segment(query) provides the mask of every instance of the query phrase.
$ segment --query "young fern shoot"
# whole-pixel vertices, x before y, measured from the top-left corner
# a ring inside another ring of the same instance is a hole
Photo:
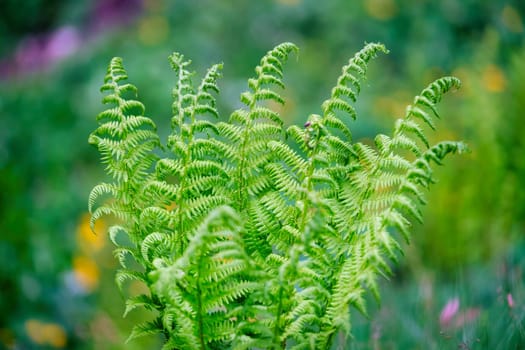
[[[165,339],[163,349],[330,349],[338,332],[351,333],[351,308],[366,313],[364,294],[368,289],[379,300],[377,277],[390,273],[388,260],[395,261],[401,248],[391,232],[392,227],[408,240],[411,220],[423,221],[418,206],[425,203],[423,190],[433,182],[432,167],[450,154],[467,150],[462,142],[444,141],[433,145],[429,143],[424,126],[435,128],[436,107],[444,94],[461,84],[454,76],[437,79],[421,92],[407,108],[405,116],[397,121],[391,135],[377,135],[374,147],[353,140],[348,121],[358,118],[355,107],[369,63],[380,53],[388,53],[383,44],[368,43],[344,67],[328,99],[321,104],[321,113],[310,115],[303,126],[293,125],[284,130],[282,118],[267,102],[285,103],[281,95],[284,63],[298,48],[292,43],[283,43],[268,52],[261,60],[241,97],[244,108],[233,112],[226,123],[220,120],[215,100],[222,64],[213,65],[195,89],[189,60],[176,52],[168,58],[174,72],[172,131],[165,145],[161,144],[153,121],[144,115],[144,106],[136,100],[137,88],[126,81],[127,75],[119,58],[111,60],[102,90],[109,92],[102,101],[112,106],[97,116],[99,127],[90,135],[90,142],[97,146],[111,181],[94,187],[89,197],[89,207],[93,221],[112,214],[120,222],[108,230],[122,267],[116,277],[119,287],[128,279],[140,280],[150,290],[147,294],[131,296],[127,301],[126,314],[138,306],[153,310],[155,319],[135,326],[129,339],[159,332]],[[128,255],[143,267],[139,270],[129,269],[126,264]],[[165,150],[166,157],[157,157],[156,148]],[[118,238],[122,235],[129,237],[125,246]],[[103,201],[109,194],[111,201]]]

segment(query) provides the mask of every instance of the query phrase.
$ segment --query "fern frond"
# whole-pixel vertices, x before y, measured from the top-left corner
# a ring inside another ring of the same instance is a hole
[[[144,273],[139,272],[126,269],[122,269],[117,271],[115,278],[116,283],[118,287],[122,292],[123,288],[123,284],[127,281],[131,281],[135,280],[140,282],[147,283],[147,278]]]
[[[362,253],[357,245],[354,250],[354,255],[350,256],[343,264],[339,273],[331,296],[329,305],[321,321],[322,328],[318,337],[316,347],[321,348],[326,347],[332,335],[336,330],[341,329],[347,333],[350,331],[350,318],[348,305],[351,305],[363,313],[365,313],[365,304],[363,296],[364,290],[360,285],[360,280],[355,277],[362,276],[362,271],[364,270]]]
[[[429,108],[434,116],[439,117],[435,106],[441,99],[444,94],[453,88],[459,88],[461,84],[458,78],[452,77],[442,77],[433,82],[418,95],[414,99],[413,105],[408,107],[407,108],[405,119],[409,119],[413,116],[422,120],[433,129],[435,129],[435,125],[430,115],[424,110]]]
[[[354,108],[351,104],[344,100],[337,97],[333,97],[323,102],[322,106],[323,112],[327,115],[334,117],[336,111],[341,111],[347,113],[351,118],[355,120],[357,118],[357,114]]]
[[[110,194],[114,196],[117,196],[118,192],[117,192],[115,187],[111,184],[103,183],[96,185],[91,191],[89,195],[88,204],[88,208],[89,212],[93,212],[93,207],[97,199],[102,196],[106,194]]]
[[[428,149],[429,145],[428,140],[424,134],[423,130],[417,122],[404,118],[406,119],[399,119],[396,121],[395,130],[400,130],[397,132],[409,132],[414,134],[417,138],[418,139],[423,142]]]
[[[169,254],[173,249],[173,247],[170,247],[170,241],[169,236],[165,234],[160,232],[153,232],[144,238],[141,244],[141,253],[144,260],[147,264],[151,264],[152,262],[150,255],[150,251],[157,251],[152,254],[156,257],[169,255]],[[166,252],[163,255],[162,251]],[[160,252],[158,251],[160,248]]]
[[[432,161],[440,166],[443,160],[448,154],[459,153],[463,153],[468,151],[468,147],[462,142],[444,141],[438,143],[427,150],[414,161],[414,167],[408,175],[408,178],[414,178],[417,184],[427,187],[434,182],[432,175],[433,174],[430,162]]]
[[[113,252],[113,256],[119,261],[119,263],[122,268],[127,269],[128,267],[126,260],[128,256],[132,258],[136,261],[141,261],[138,257],[140,253],[135,249],[131,248],[121,247],[116,247]]]
[[[126,308],[124,312],[123,317],[127,317],[125,316],[135,309],[139,307],[143,307],[147,309],[152,309],[156,305],[156,301],[151,298],[150,296],[143,294],[128,298],[126,301]],[[161,305],[157,305],[158,308]]]
[[[277,46],[266,54],[261,60],[260,64],[255,70],[257,75],[256,78],[249,79],[248,84],[252,92],[246,92],[241,95],[241,101],[245,104],[252,110],[258,101],[272,100],[281,104],[284,104],[284,99],[277,93],[269,88],[273,86],[284,88],[284,84],[282,81],[283,73],[282,71],[283,65],[291,52],[297,52],[298,48],[293,43],[284,43]]]
[[[342,164],[347,169],[355,169],[354,165],[348,168],[351,157],[360,158],[365,167],[372,168],[377,156],[375,151],[363,145],[356,148],[331,133],[330,129],[341,132],[350,140],[351,132],[336,115],[336,110],[341,110],[355,116],[355,111],[350,104],[358,94],[343,84],[348,81],[360,88],[357,78],[349,72],[356,72],[360,79],[364,73],[365,62],[358,57],[343,71],[344,76],[337,81],[341,88],[334,88],[332,97],[323,104],[323,117],[314,114],[310,116],[303,131],[295,127],[290,127],[288,132],[296,141],[307,156],[306,160],[292,152],[287,145],[277,142],[272,142],[267,145],[275,154],[276,162],[282,162],[299,177],[300,182],[292,182],[293,177],[287,174],[285,167],[272,165],[267,168],[272,174],[277,189],[295,200],[298,207],[291,212],[279,197],[274,197],[265,205],[278,217],[281,212],[289,211],[290,217],[281,219],[292,223],[286,227],[287,235],[278,230],[267,237],[278,253],[267,256],[273,260],[272,264],[279,272],[279,280],[283,280],[284,275],[289,282],[298,276],[287,267],[293,265],[293,245],[301,241],[301,237],[306,230],[308,224],[315,216],[317,204],[321,202],[329,212],[337,213],[337,207],[328,200],[322,201],[316,193],[327,185],[328,193],[337,193],[340,183],[329,175],[337,172],[324,169],[333,166],[340,169]],[[341,288],[339,292],[332,291],[327,294],[336,293],[327,298],[326,304],[330,299],[334,310],[330,322],[335,321],[335,313],[339,313],[350,304],[364,310],[361,281],[357,281],[342,273],[331,278],[345,278],[352,282],[354,291],[354,299],[343,299],[343,293],[347,296],[348,288]],[[281,297],[294,299],[293,292],[281,286],[279,286],[278,313],[286,314],[292,310],[291,306],[283,303]],[[287,323],[292,323],[294,318],[284,318],[275,322],[274,344],[281,339],[279,334]],[[311,315],[303,315],[298,319],[303,320],[309,319],[313,322],[320,319]],[[368,274],[367,279],[363,279],[362,283],[370,282],[372,289],[374,289],[372,274]],[[337,326],[331,331],[345,326],[346,322],[338,321]],[[341,247],[337,244],[332,243],[334,250],[340,251]],[[349,228],[347,215],[342,221]],[[319,259],[315,254],[308,258]],[[302,325],[300,320],[295,327]],[[330,337],[327,331],[327,342]]]
[[[184,124],[184,119],[189,116],[194,100],[194,93],[191,78],[193,74],[186,69],[191,63],[191,60],[185,60],[184,55],[178,53],[174,53],[169,56],[169,61],[173,70],[177,77],[176,84],[172,92],[172,96],[174,101],[172,105],[173,115],[172,122],[172,126],[176,126],[180,127]]]
[[[114,205],[105,205],[97,208],[91,213],[90,226],[94,227],[96,221],[103,217],[108,216],[113,216],[120,220],[125,220],[129,218],[130,214],[129,212],[117,207]]]
[[[94,188],[90,196],[89,208],[92,213],[91,223],[104,215],[114,215],[125,221],[132,222],[137,220],[139,214],[134,210],[146,206],[141,195],[140,195],[149,175],[149,170],[156,158],[151,152],[160,145],[155,124],[148,118],[143,116],[144,106],[138,101],[126,97],[129,92],[136,94],[137,90],[133,85],[123,82],[128,79],[120,58],[114,58],[110,63],[101,91],[109,92],[103,99],[103,103],[108,103],[114,106],[101,113],[98,118],[99,126],[90,136],[89,140],[99,148],[102,161],[106,166],[106,171],[114,178],[114,183],[100,185]],[[112,194],[116,200],[112,205],[100,207],[93,212],[93,205],[95,201],[103,192]],[[129,231],[130,236],[135,236],[135,232]]]
[[[329,115],[325,115],[323,120],[324,124],[325,125],[334,129],[339,130],[350,140],[352,136],[352,134],[350,130],[344,122],[343,122],[332,114],[327,114]],[[350,109],[351,113],[355,116],[355,112],[351,106],[350,105]]]
[[[229,198],[219,195],[210,195],[206,196],[202,196],[198,198],[191,199],[187,201],[187,206],[185,209],[185,215],[187,215],[187,218],[195,220],[196,218],[200,218],[204,216],[208,213],[210,208],[216,208],[229,202]]]
[[[241,239],[239,235],[239,217],[233,210],[227,207],[220,207],[211,212],[199,227],[189,243],[183,255],[175,261],[173,265],[158,270],[153,273],[154,282],[153,287],[157,294],[174,310],[181,310],[172,314],[173,322],[177,324],[186,322],[186,328],[201,346],[231,339],[232,331],[234,324],[225,311],[232,307],[242,298],[258,287],[258,283],[238,278],[242,275],[247,275],[249,270],[248,259],[241,245]],[[187,311],[192,315],[191,319],[184,316]],[[177,285],[172,284],[173,279],[178,281]],[[176,332],[177,337],[181,336]]]
[[[239,148],[238,156],[231,160],[236,171],[233,178],[238,187],[236,191],[237,193],[236,205],[241,209],[245,207],[248,200],[248,193],[246,185],[253,177],[257,177],[257,168],[261,167],[267,158],[263,156],[265,152],[265,144],[271,140],[278,140],[282,134],[281,128],[282,122],[277,113],[264,106],[259,105],[258,101],[274,101],[282,104],[285,100],[272,89],[276,86],[282,89],[284,85],[282,81],[282,71],[283,65],[291,53],[297,51],[297,47],[290,43],[283,43],[270,50],[261,60],[255,71],[257,76],[249,80],[249,87],[251,91],[241,94],[241,101],[248,107],[248,111],[239,110],[233,113],[230,118],[230,123],[239,123],[239,127],[231,126],[222,128],[226,129],[225,136]],[[267,141],[261,143],[262,138]],[[267,126],[259,126],[261,124]]]
[[[323,113],[325,117],[329,115],[333,116],[337,115],[336,111],[341,111],[347,113],[353,119],[357,118],[355,110],[348,101],[355,102],[358,95],[361,89],[361,85],[360,80],[364,78],[366,74],[368,62],[380,52],[387,53],[387,51],[383,44],[369,43],[353,57],[349,60],[348,64],[343,67],[341,76],[338,78],[336,86],[332,90],[330,98],[322,103],[322,107]]]
[[[158,318],[153,321],[144,322],[134,326],[130,335],[125,342],[128,343],[133,340],[144,336],[153,335],[157,334],[161,332],[162,326],[161,322],[159,318]]]
[[[117,242],[117,236],[120,232],[124,233],[125,236],[129,235],[126,228],[120,225],[113,225],[109,227],[108,231],[108,235],[111,241],[114,245],[118,247],[122,245]]]
[[[268,143],[268,147],[271,151],[275,153],[276,156],[287,164],[292,170],[297,171],[301,170],[306,168],[306,161],[302,158],[292,149],[285,144],[281,142],[276,141],[272,141]]]

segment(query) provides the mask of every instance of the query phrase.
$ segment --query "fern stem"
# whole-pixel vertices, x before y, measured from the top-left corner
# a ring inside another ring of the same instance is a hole
[[[206,347],[205,342],[203,315],[202,298],[202,292],[200,286],[201,263],[201,259],[199,259],[197,275],[197,279],[196,283],[197,289],[196,294],[197,292],[197,307],[198,329],[198,333],[200,344],[202,350],[205,350]]]
[[[253,118],[249,117],[243,131],[243,138],[241,147],[240,152],[240,156],[239,163],[237,169],[237,178],[238,182],[237,199],[238,210],[241,212],[245,209],[247,200],[246,195],[246,186],[243,175],[246,170],[246,150],[250,137],[249,137],[252,131],[253,123],[252,119]],[[248,107],[250,112],[256,107],[256,101],[254,98],[250,103]],[[256,88],[258,88],[258,84],[257,82]]]
[[[177,100],[178,122],[180,137],[184,140],[187,144],[186,150],[182,156],[183,166],[180,178],[179,189],[176,198],[176,203],[178,207],[177,214],[177,223],[178,231],[177,229],[179,248],[179,255],[183,254],[185,248],[184,235],[185,230],[184,223],[185,223],[183,209],[185,208],[184,195],[188,183],[186,173],[187,175],[187,169],[192,160],[191,157],[191,150],[194,139],[194,131],[193,126],[191,126],[185,141],[184,139],[183,130],[186,114],[184,106],[184,88],[185,80],[189,78],[189,74],[184,68],[184,63],[181,63],[180,67],[178,67]],[[195,109],[191,108],[190,120],[191,124],[195,123]],[[191,102],[194,107],[197,103],[197,98],[193,93]]]
[[[303,209],[299,223],[298,228],[300,233],[304,233],[306,226],[308,222],[308,213],[310,209],[310,200],[308,199],[308,195],[313,189],[312,177],[315,167],[313,159],[317,155],[319,148],[319,143],[322,133],[318,132],[315,139],[314,148],[308,152],[308,167],[305,179],[306,181],[306,187],[301,196],[301,200],[303,203]]]
[[[179,190],[177,194],[175,202],[177,206],[178,224],[177,223],[178,228],[177,232],[176,232],[179,251],[178,254],[181,257],[184,252],[183,222],[183,216],[182,211],[185,206],[183,202],[184,200],[183,195],[185,188],[185,176],[188,160],[188,155],[185,153],[183,161],[184,163],[179,186]],[[178,75],[177,94],[178,98],[177,103],[179,132],[182,138],[182,128],[184,121],[184,115],[183,100],[182,96],[183,92],[182,88],[184,79],[184,70],[182,64],[178,71]]]
[[[284,288],[281,284],[279,288],[278,300],[278,304],[275,323],[273,341],[272,340],[273,346],[272,344],[273,349],[279,349],[278,342],[279,344],[280,326],[281,317],[282,309],[282,305]],[[281,344],[282,349],[284,349],[286,344],[284,339],[284,344]],[[279,282],[284,283],[284,280]]]
[[[241,213],[245,208],[245,195],[244,190],[245,186],[243,174],[246,169],[245,168],[246,159],[245,161],[246,153],[245,151],[248,139],[248,127],[244,132],[243,139],[244,139],[241,147],[240,154],[240,158],[237,171],[238,184],[237,197],[237,203],[238,209]]]

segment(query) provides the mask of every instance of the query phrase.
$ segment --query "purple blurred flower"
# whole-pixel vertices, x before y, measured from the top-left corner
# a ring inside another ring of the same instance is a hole
[[[88,21],[86,25],[79,27],[68,25],[56,28],[53,32],[30,34],[21,41],[10,55],[0,58],[0,80],[32,73],[43,70],[56,63],[76,53],[84,43],[88,42],[92,38],[106,33],[109,29],[130,23],[141,13],[143,5],[143,0],[97,0],[92,3]]]
[[[59,28],[51,34],[46,45],[44,54],[46,59],[51,62],[65,58],[76,52],[80,45],[81,40],[78,31],[75,27],[69,26],[66,26]]]
[[[442,326],[444,326],[449,325],[456,314],[458,312],[460,303],[458,298],[454,298],[449,300],[442,310],[440,314],[439,321]]]
[[[143,0],[98,0],[93,3],[90,21],[90,29],[96,32],[102,32],[113,27],[131,22],[141,12],[143,5]]]
[[[15,52],[14,59],[14,64],[10,66],[11,70],[6,72],[11,75],[31,72],[43,69],[54,63],[63,59],[75,53],[80,46],[81,40],[78,30],[72,26],[64,26],[59,28],[47,35],[40,34],[31,36],[22,41]]]
[[[42,37],[36,36],[30,36],[21,42],[18,47],[14,55],[14,59],[15,67],[17,71],[21,71],[26,70],[31,71],[35,71],[42,68],[45,64],[42,58],[41,54],[45,47],[45,41]]]

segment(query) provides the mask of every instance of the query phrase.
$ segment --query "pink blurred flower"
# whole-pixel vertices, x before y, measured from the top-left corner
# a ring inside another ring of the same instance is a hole
[[[458,329],[473,321],[477,319],[480,314],[481,310],[478,308],[468,308],[460,313],[459,311],[460,303],[458,298],[449,299],[443,308],[440,315],[439,321],[441,326],[454,329]]]
[[[509,308],[513,308],[515,304],[514,303],[513,297],[511,293],[508,293],[506,297],[507,299],[507,303],[509,307]]]
[[[446,326],[449,325],[456,314],[458,312],[460,303],[458,298],[453,298],[452,300],[451,298],[443,308],[440,314],[439,321],[442,326]]]
[[[480,313],[480,309],[478,308],[468,308],[466,311],[459,313],[455,320],[454,324],[454,328],[458,329],[471,322],[477,319]]]

